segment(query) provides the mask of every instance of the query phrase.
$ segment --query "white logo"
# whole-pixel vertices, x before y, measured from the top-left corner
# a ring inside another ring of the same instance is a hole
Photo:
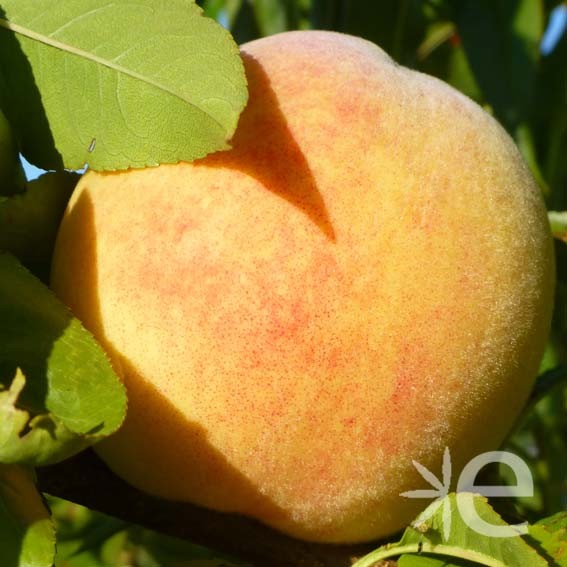
[[[526,534],[528,530],[527,522],[510,525],[495,525],[485,521],[479,515],[474,504],[474,494],[480,494],[486,497],[508,497],[513,496],[530,497],[534,494],[533,478],[527,464],[519,457],[512,453],[501,451],[492,451],[480,454],[471,460],[464,468],[459,477],[457,484],[457,507],[463,521],[469,528],[484,536],[501,538],[510,537]],[[442,467],[442,482],[431,471],[416,461],[412,460],[413,465],[421,475],[433,488],[403,492],[400,497],[434,499],[434,504],[428,510],[426,515],[422,514],[419,522],[424,522],[431,518],[437,511],[439,506],[443,506],[442,514],[443,518],[443,536],[446,541],[449,537],[451,526],[451,507],[448,499],[443,499],[449,494],[451,483],[452,467],[449,449],[445,448]],[[492,463],[503,463],[509,466],[515,474],[516,480],[516,486],[489,486],[475,485],[476,476],[483,467]],[[414,526],[417,530],[421,526]]]

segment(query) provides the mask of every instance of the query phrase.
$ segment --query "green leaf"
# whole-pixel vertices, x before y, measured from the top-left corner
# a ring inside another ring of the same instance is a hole
[[[95,170],[113,170],[193,160],[227,147],[247,98],[244,70],[237,48],[229,33],[211,19],[203,17],[201,9],[189,0],[132,0],[126,4],[93,0],[62,2],[58,0],[3,0],[0,15],[0,72],[3,76],[6,112],[20,139],[21,150],[29,161],[45,169],[78,169],[87,164]]]
[[[261,33],[258,27],[252,4],[251,2],[243,0],[240,4],[238,11],[234,15],[230,28],[232,35],[237,43],[241,44],[261,37]]]
[[[525,541],[517,535],[505,537],[494,537],[483,535],[474,529],[478,518],[492,526],[507,527],[510,533],[519,532],[512,526],[508,526],[492,508],[484,497],[470,493],[460,492],[435,501],[407,528],[399,542],[385,545],[361,559],[352,567],[369,567],[386,558],[407,554],[419,554],[423,553],[461,561],[469,561],[489,567],[508,567],[512,565],[528,565],[532,567],[545,567],[549,564]]]
[[[567,153],[567,71],[565,61],[567,61],[567,33],[563,33],[561,38],[551,53],[542,57],[536,78],[534,103],[532,107],[532,127],[540,161],[543,173],[550,190],[546,196],[549,208],[557,210],[567,210],[567,161],[565,157]]]
[[[422,555],[403,555],[397,562],[397,566],[400,567],[474,567],[479,564],[468,561],[454,559],[439,558],[435,557]]]
[[[542,519],[529,528],[529,538],[535,540],[540,547],[544,549],[551,559],[556,562],[556,567],[567,567],[567,512],[560,512],[550,517]]]
[[[426,32],[426,35],[417,50],[418,59],[422,60],[429,56],[430,54],[442,44],[454,36],[455,32],[455,27],[453,22],[434,22]]]
[[[396,0],[382,0],[378,2],[363,2],[335,0],[312,0],[312,19],[313,27],[317,29],[332,29],[364,38],[374,42],[387,52],[400,64],[413,66],[416,58],[417,47],[423,38],[423,22],[422,3]]]
[[[549,195],[549,188],[545,180],[537,159],[535,146],[532,132],[529,126],[525,123],[521,123],[517,125],[514,133],[514,137],[520,151],[544,195]]]
[[[452,48],[450,53],[448,71],[446,79],[449,83],[460,91],[479,103],[484,102],[481,90],[471,69],[470,65],[463,48],[462,44],[458,44]]]
[[[286,31],[287,29],[287,17],[285,4],[278,0],[256,0],[253,4],[254,11],[259,29],[262,35],[266,36]]]
[[[50,261],[58,227],[68,200],[80,176],[75,173],[63,171],[47,173],[32,181],[25,184],[25,192],[11,197],[0,197],[0,250],[11,252],[28,267],[36,272],[44,266],[44,272],[48,272]]]
[[[533,94],[537,66],[539,59],[539,43],[543,33],[543,3],[530,0],[506,0],[498,2],[491,0],[452,0],[455,21],[471,67],[488,103],[492,106],[497,116],[512,133],[520,123],[525,121]]]
[[[0,109],[0,195],[11,195],[22,190],[25,178],[17,150],[11,127],[3,112]]]
[[[205,15],[216,20],[220,23],[224,23],[229,30],[232,26],[234,21],[241,7],[242,0],[206,0],[201,4]]]
[[[542,400],[546,396],[552,395],[555,390],[562,385],[567,385],[567,366],[557,366],[547,370],[539,376],[533,388],[525,409],[522,413],[527,414],[532,411],[534,406]],[[522,422],[522,417],[518,421]]]
[[[124,418],[126,402],[124,387],[114,373],[106,356],[95,340],[45,286],[28,272],[10,254],[0,254],[0,385],[4,385],[0,391],[0,462],[41,465],[55,462],[66,458],[116,430]]]
[[[56,419],[48,413],[39,414],[33,417],[27,410],[18,407],[21,402],[22,393],[27,381],[19,368],[8,390],[0,390],[0,462],[9,463],[16,463],[20,462],[39,465],[62,459],[71,454],[84,448],[84,444],[81,438],[68,429],[61,421]]]
[[[54,561],[55,551],[55,531],[48,512],[36,488],[32,471],[24,467],[13,465],[0,465],[0,546],[2,565],[8,567],[51,567]]]

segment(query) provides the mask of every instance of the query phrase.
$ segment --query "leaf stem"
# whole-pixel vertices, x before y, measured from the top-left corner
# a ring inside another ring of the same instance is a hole
[[[475,562],[486,567],[507,567],[502,562],[486,555],[475,551],[459,548],[455,546],[433,544],[427,541],[424,541],[419,543],[403,545],[390,544],[378,549],[367,555],[355,563],[352,567],[373,567],[377,562],[388,558],[405,554],[419,554],[423,553],[446,556]]]
[[[567,382],[567,366],[560,365],[543,373],[537,380],[529,400],[529,406],[530,408],[537,404],[541,399],[547,395],[556,387],[560,384]]]

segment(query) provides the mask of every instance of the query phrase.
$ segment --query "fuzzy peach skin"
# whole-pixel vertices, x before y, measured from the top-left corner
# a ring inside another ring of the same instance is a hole
[[[119,476],[150,494],[250,516],[296,537],[320,542],[357,542],[391,534],[408,523],[429,501],[401,497],[400,492],[429,487],[411,463],[414,459],[440,476],[444,447],[450,448],[454,483],[468,459],[499,446],[525,403],[536,374],[549,327],[553,276],[551,241],[543,203],[532,177],[510,138],[489,115],[445,83],[399,66],[374,44],[338,33],[302,31],[268,37],[242,46],[251,95],[233,142],[233,148],[198,161],[118,173],[87,173],[79,183],[60,229],[53,266],[53,288],[105,345],[130,394],[127,419],[119,432],[98,446],[99,454]]]

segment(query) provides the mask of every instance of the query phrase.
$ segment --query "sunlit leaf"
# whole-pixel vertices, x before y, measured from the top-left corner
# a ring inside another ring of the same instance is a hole
[[[116,430],[124,418],[126,401],[124,388],[114,373],[106,356],[95,340],[43,284],[29,273],[10,254],[0,254],[0,387],[0,462],[40,465],[61,460]]]
[[[555,567],[567,567],[567,512],[562,512],[550,517],[542,519],[529,529],[529,536],[535,540],[548,554],[555,563]]]
[[[386,544],[355,563],[354,567],[371,567],[381,560],[406,554],[431,554],[447,562],[436,565],[451,565],[451,561],[456,560],[455,565],[461,565],[463,560],[490,567],[508,567],[512,565],[530,565],[530,567],[546,567],[549,563],[519,535],[504,537],[494,537],[488,534],[484,535],[476,528],[479,519],[493,527],[506,529],[511,534],[517,530],[507,525],[488,503],[486,498],[469,493],[462,492],[450,494],[441,501],[434,502],[407,528],[399,542]],[[406,567],[412,563],[405,563]]]
[[[0,70],[3,77],[6,112],[20,139],[21,149],[29,161],[45,169],[78,169],[87,164],[94,169],[120,169],[196,159],[214,151],[227,148],[247,98],[243,67],[237,47],[228,32],[211,19],[203,17],[201,9],[189,0],[132,0],[126,4],[93,0],[62,2],[58,0],[3,0],[0,12]]]

